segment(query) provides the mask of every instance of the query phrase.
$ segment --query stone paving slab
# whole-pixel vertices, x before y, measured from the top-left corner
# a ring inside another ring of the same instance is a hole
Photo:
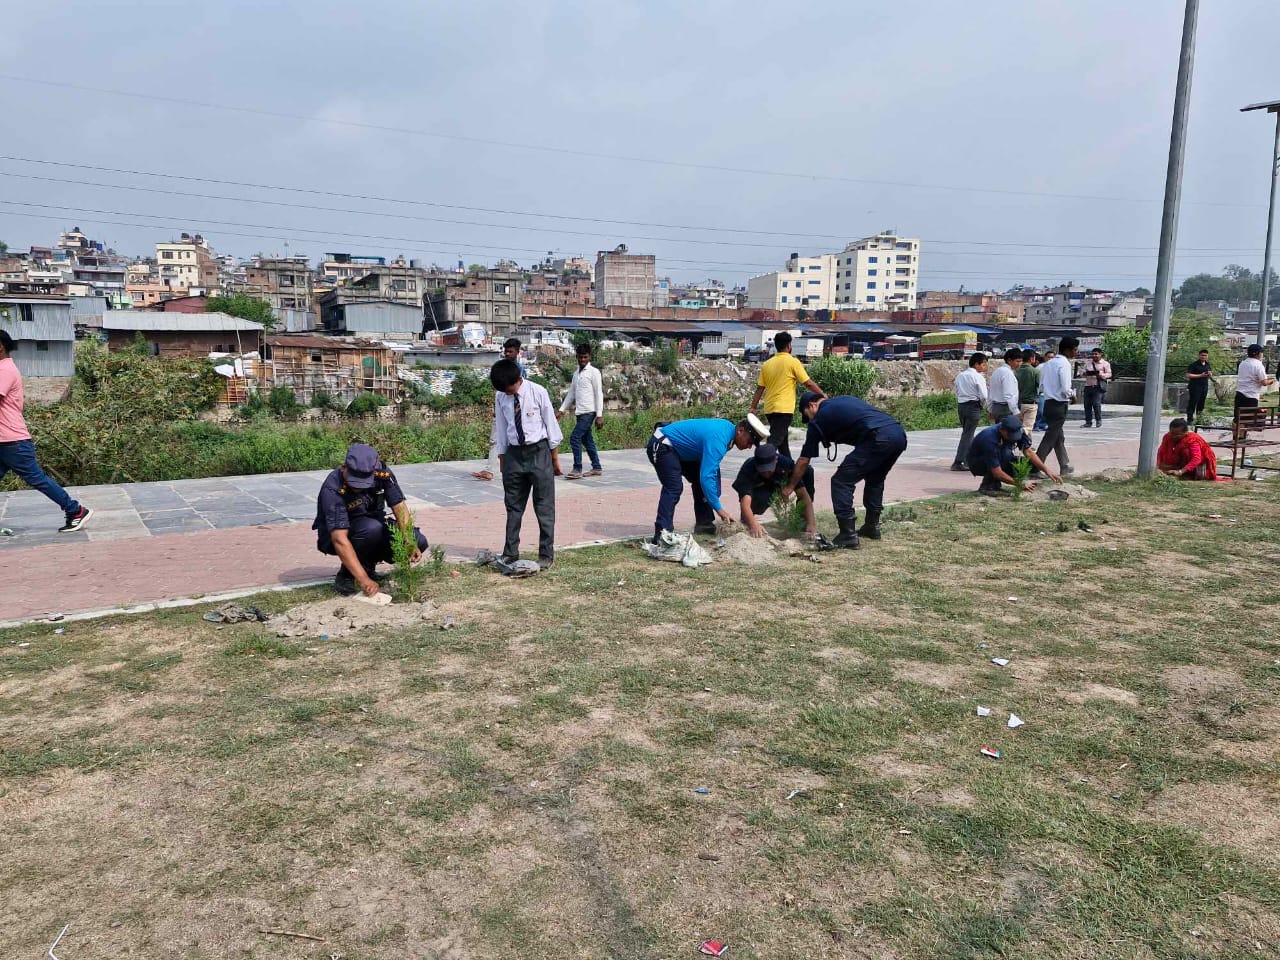
[[[0,494],[0,523],[16,531],[13,538],[0,538],[0,554],[40,545],[106,539],[143,538],[286,523],[310,524],[315,514],[315,496],[328,471],[305,472],[71,488],[73,494],[96,511],[86,534],[57,535],[61,520],[58,510],[38,492],[27,490]],[[403,465],[394,468],[407,497],[440,507],[500,505],[503,497],[500,481],[478,482],[469,475],[484,466],[483,461],[457,461],[444,463]],[[655,477],[642,449],[604,452],[605,474],[600,477],[558,483],[558,497],[575,498],[593,490],[611,492],[641,489],[652,485]],[[902,464],[952,458],[958,435],[956,430],[912,431]],[[1085,448],[1138,436],[1139,419],[1127,417],[1109,419],[1100,430],[1068,425],[1068,446]],[[726,460],[725,473],[730,477],[747,454],[734,450]],[[792,449],[797,454],[803,433],[793,430]]]
[[[130,605],[239,590],[303,583],[334,576],[337,560],[318,554],[309,522],[290,522],[284,518],[244,525],[256,513],[240,516],[236,525],[219,528],[190,507],[176,512],[160,511],[139,518],[149,535],[118,537],[114,526],[100,539],[94,539],[92,523],[86,532],[60,536],[49,528],[0,541],[4,576],[0,599],[0,623],[61,613],[108,610]],[[642,450],[603,453],[607,472],[617,482],[609,487],[589,480],[557,483],[557,543],[559,548],[646,535],[651,531],[658,486]],[[483,489],[486,502],[446,503],[410,495],[410,504],[430,542],[444,547],[450,559],[469,560],[480,548],[500,549],[505,519],[499,482],[482,483],[452,465],[460,490]],[[888,477],[886,500],[900,502],[977,489],[976,477],[947,470],[952,450],[938,458],[939,443],[917,443],[921,435],[911,434],[914,456],[905,456]],[[1107,428],[1090,432],[1089,442],[1068,436],[1075,464],[1080,473],[1136,463],[1137,440],[1109,436]],[[824,459],[816,464],[819,509],[830,510],[829,479],[835,467]],[[537,544],[537,526],[530,508],[521,533],[526,552]],[[687,530],[693,523],[691,499],[686,492],[677,509],[677,525]],[[56,508],[26,522],[59,522]],[[407,475],[436,469],[439,465],[416,465],[402,469]],[[308,505],[308,521],[315,492],[298,483]],[[873,564],[873,546],[859,555]],[[25,503],[25,493],[7,495]]]

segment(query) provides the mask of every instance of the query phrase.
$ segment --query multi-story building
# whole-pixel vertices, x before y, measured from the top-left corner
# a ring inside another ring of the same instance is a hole
[[[279,257],[256,256],[245,268],[244,292],[268,302],[276,318],[289,330],[304,330],[312,325],[304,319],[313,312],[313,279],[307,256]]]
[[[331,287],[359,279],[369,273],[387,266],[386,258],[381,256],[354,255],[347,253],[326,253],[326,259],[319,264],[318,273],[318,285]]]
[[[655,298],[659,295],[657,291],[656,260],[654,255],[630,254],[625,244],[620,244],[614,251],[598,251],[595,267],[595,303],[596,307],[619,306],[650,308],[655,307]],[[666,306],[665,299],[661,305]]]
[[[1082,285],[1066,284],[1057,287],[1024,292],[1025,308],[1024,319],[1028,324],[1041,325],[1099,327],[1133,324],[1146,313],[1147,301],[1145,297],[1132,297],[1116,291],[1092,288]]]
[[[788,310],[795,309],[830,309],[833,305],[833,286],[835,270],[835,255],[820,255],[812,257],[802,257],[793,252],[784,270],[751,278],[748,282],[748,307]]]
[[[156,243],[156,258],[160,282],[183,295],[195,290],[211,294],[219,292],[219,264],[207,241],[199,234],[192,235],[183,233],[178,241]]]
[[[918,283],[920,240],[900,237],[890,231],[884,231],[878,235],[851,242],[836,256],[833,298],[835,308],[904,310],[915,308]]]
[[[507,336],[520,325],[522,313],[522,275],[515,271],[483,270],[466,277],[464,281],[437,288],[428,295],[425,305],[427,330],[440,330],[468,323],[482,323],[488,333],[495,336]]]
[[[595,301],[594,287],[590,276],[585,272],[562,272],[551,269],[532,272],[524,283],[523,292],[523,303],[529,305],[537,304],[555,306],[564,306],[570,304],[592,305]]]

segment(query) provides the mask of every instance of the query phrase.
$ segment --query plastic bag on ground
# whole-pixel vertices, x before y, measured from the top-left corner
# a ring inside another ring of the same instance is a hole
[[[713,558],[696,540],[693,534],[678,534],[673,531],[662,531],[658,543],[647,542],[642,545],[647,555],[654,559],[678,562],[687,567],[694,568],[713,562]]]

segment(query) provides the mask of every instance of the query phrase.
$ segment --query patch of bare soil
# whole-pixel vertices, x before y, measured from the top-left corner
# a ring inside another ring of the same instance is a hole
[[[1109,685],[1094,683],[1090,683],[1077,690],[1064,691],[1059,694],[1064,699],[1074,703],[1084,703],[1095,700],[1101,700],[1136,708],[1139,704],[1139,697],[1131,691]]]
[[[761,566],[774,564],[780,561],[785,555],[782,544],[778,541],[770,537],[758,539],[751,537],[749,533],[743,532],[726,538],[722,547],[716,547],[715,558],[748,566]]]
[[[936,805],[967,808],[973,806],[976,801],[970,792],[959,784],[944,782],[951,776],[947,771],[930,765],[905,761],[891,752],[867,757],[860,764],[880,777],[904,782],[905,788],[897,793],[902,799],[928,806]]]
[[[324,634],[330,640],[377,628],[408,628],[436,619],[439,614],[431,600],[417,603],[395,603],[383,606],[366,603],[354,597],[336,597],[327,600],[295,606],[271,622],[277,637],[319,637]]]
[[[1022,497],[1029,502],[1045,502],[1062,499],[1060,495],[1050,496],[1051,492],[1067,493],[1066,499],[1073,501],[1094,499],[1099,495],[1077,483],[1065,483],[1059,484],[1047,481],[1037,485],[1035,490],[1025,492]]]
[[[1241,687],[1241,681],[1237,674],[1218,668],[1193,665],[1180,665],[1168,669],[1163,673],[1163,678],[1175,702],[1190,704],[1200,703],[1235,692]]]
[[[1280,794],[1274,783],[1195,782],[1179,784],[1163,791],[1147,808],[1147,813],[1159,821],[1197,829],[1212,843],[1223,843],[1240,848],[1250,858],[1260,858],[1272,863],[1280,863],[1280,818],[1275,815]]]
[[[687,632],[687,628],[681,624],[666,622],[664,623],[652,624],[640,628],[637,632],[639,635],[650,638],[664,638]]]
[[[916,662],[894,661],[892,665],[896,675],[902,679],[945,690],[957,688],[973,678],[974,672],[971,666]]]

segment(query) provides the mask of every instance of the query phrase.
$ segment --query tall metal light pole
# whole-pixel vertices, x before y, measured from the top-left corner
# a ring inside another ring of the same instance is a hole
[[[1171,302],[1173,265],[1179,212],[1198,11],[1198,0],[1186,1],[1166,179],[1153,317],[1146,375],[1138,467],[1138,477],[1151,477],[1155,471],[1163,405],[1164,383]]]
[[[1262,277],[1262,292],[1260,304],[1258,333],[1256,342],[1261,346],[1265,344],[1265,334],[1266,322],[1269,315],[1268,304],[1270,285],[1270,269],[1272,246],[1273,222],[1277,188],[1277,173],[1280,168],[1280,100],[1255,104],[1242,108],[1242,112],[1264,109],[1276,116],[1276,129],[1271,166],[1271,182]]]

